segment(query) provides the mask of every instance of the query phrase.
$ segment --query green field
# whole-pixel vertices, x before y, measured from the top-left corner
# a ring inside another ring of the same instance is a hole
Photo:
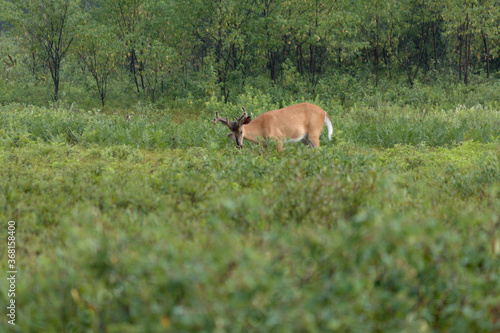
[[[26,333],[273,332],[426,333],[500,333],[500,0],[418,0],[396,1],[362,0],[35,0],[0,0],[0,233],[5,241],[0,242],[0,332]],[[333,135],[330,142],[324,130],[316,150],[300,144],[287,144],[282,151],[272,140],[267,148],[247,142],[240,151],[227,136],[229,128],[212,122],[216,113],[231,119],[245,108],[251,117],[299,103],[312,103],[324,109],[332,119]]]
[[[292,143],[281,152],[248,144],[240,151],[225,137],[226,129],[211,124],[213,107],[223,107],[225,113],[238,113],[238,106],[207,104],[205,113],[178,123],[173,112],[151,109],[126,122],[123,117],[79,110],[72,107],[42,108],[12,104],[0,107],[0,215],[6,236],[8,219],[16,222],[17,267],[17,324],[14,328],[2,319],[0,328],[20,332],[178,332],[491,332],[499,328],[500,280],[500,114],[497,107],[459,107],[447,110],[429,110],[384,108],[384,113],[369,107],[357,107],[344,114],[329,109],[334,125],[334,138],[330,143],[323,132],[321,148],[315,149]],[[7,304],[7,281],[0,281],[1,304]],[[266,110],[255,105],[246,108],[257,114]],[[5,259],[0,265],[7,272]]]

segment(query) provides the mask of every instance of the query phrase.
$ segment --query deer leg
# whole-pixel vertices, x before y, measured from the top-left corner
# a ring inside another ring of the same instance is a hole
[[[311,143],[307,134],[306,133],[300,141],[302,144],[307,145],[311,145]]]
[[[321,146],[320,145],[320,143],[319,136],[315,137],[309,138],[309,141],[311,145],[313,148]]]
[[[300,142],[313,148],[317,147],[316,146],[310,139],[307,133],[302,140]]]
[[[283,141],[281,140],[277,140],[278,144],[277,146],[277,150],[281,152],[282,150],[283,152]]]

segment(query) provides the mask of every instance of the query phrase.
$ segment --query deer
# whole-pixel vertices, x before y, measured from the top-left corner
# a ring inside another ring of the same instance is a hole
[[[284,143],[293,142],[300,142],[313,148],[320,147],[320,135],[325,124],[327,125],[328,131],[328,137],[330,141],[333,131],[333,127],[330,116],[321,108],[315,105],[308,103],[302,103],[275,110],[266,112],[258,116],[253,121],[242,106],[243,112],[241,117],[234,117],[235,121],[229,121],[227,117],[224,119],[220,117],[217,110],[213,122],[214,125],[219,122],[228,127],[231,131],[227,136],[236,141],[236,147],[240,150],[243,146],[243,140],[245,139],[257,144],[261,144],[265,147],[267,147],[266,141],[270,139],[277,141],[278,145],[277,149],[281,151]]]

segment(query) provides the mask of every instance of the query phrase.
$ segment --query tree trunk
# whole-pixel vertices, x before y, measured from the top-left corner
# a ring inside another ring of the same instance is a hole
[[[300,44],[298,45],[297,46],[296,52],[297,58],[297,69],[299,73],[299,74],[303,75],[304,71],[303,58],[302,45]]]
[[[136,55],[134,47],[131,51],[130,69],[133,74],[133,76],[137,91],[137,93],[140,93],[140,89],[139,84],[137,79],[136,64]]]
[[[58,78],[55,82],[54,80],[54,102],[57,102],[58,101],[59,85],[59,80]]]
[[[55,55],[51,55],[52,60],[51,58],[49,61],[49,67],[53,81],[54,85],[54,90],[53,101],[56,102],[58,101],[60,77],[59,73],[60,61]]]
[[[272,81],[276,81],[277,80],[278,72],[278,53],[279,52],[270,50],[269,53],[269,62],[270,76]]]
[[[484,32],[485,31],[480,32],[482,33],[483,40],[485,51],[485,57],[487,68],[487,77],[489,80],[490,74],[490,67],[489,54],[489,50],[487,41],[486,36]]]
[[[437,70],[438,59],[437,42],[437,38],[438,20],[438,15],[436,15],[436,18],[434,22],[433,23],[433,29],[432,27],[433,33],[433,40],[434,58],[434,69]]]
[[[462,79],[462,54],[463,38],[463,34],[462,36],[463,30],[463,26],[459,27],[459,31],[458,35],[459,43],[458,49],[459,53],[459,58],[458,69],[459,81],[463,80]]]
[[[311,80],[313,85],[315,84],[316,68],[315,49],[315,48],[311,43],[310,48],[310,71],[312,76]]]
[[[466,17],[465,36],[465,47],[464,76],[464,81],[465,85],[468,85],[469,77],[469,72],[470,52],[470,47],[469,34],[470,36],[469,29],[469,16],[467,13]]]
[[[376,16],[376,37],[375,56],[375,67],[376,79],[375,86],[378,86],[379,80],[379,18],[377,14]]]
[[[143,61],[140,61],[139,64],[139,74],[141,82],[141,86],[144,93],[145,93],[146,89],[145,90],[144,76],[144,72],[145,66]]]
[[[36,56],[35,52],[32,52],[33,66],[32,70],[32,74],[35,75],[36,73]]]

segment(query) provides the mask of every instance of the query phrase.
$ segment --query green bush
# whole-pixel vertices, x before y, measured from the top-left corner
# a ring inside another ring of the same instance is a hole
[[[301,145],[288,145],[283,152],[247,147],[238,152],[207,120],[205,129],[210,132],[209,141],[196,148],[197,142],[178,142],[191,148],[155,148],[153,136],[145,151],[130,143],[118,143],[117,136],[101,137],[105,129],[116,131],[131,125],[150,132],[153,125],[140,118],[135,125],[88,114],[76,115],[89,120],[98,133],[94,143],[83,135],[78,143],[54,142],[55,125],[66,117],[56,112],[36,124],[52,133],[48,140],[29,138],[20,146],[5,140],[0,155],[0,214],[2,219],[16,219],[18,227],[18,314],[20,331],[103,331],[113,332],[200,331],[400,331],[493,331],[493,310],[500,300],[497,292],[499,281],[498,224],[500,147],[495,143],[466,142],[452,147],[397,145],[389,149],[373,149],[343,140],[314,150]],[[186,133],[189,123],[174,130],[197,137],[195,131]],[[24,111],[15,115],[26,120]],[[130,129],[133,136],[141,130]],[[27,123],[26,129],[38,127]]]

